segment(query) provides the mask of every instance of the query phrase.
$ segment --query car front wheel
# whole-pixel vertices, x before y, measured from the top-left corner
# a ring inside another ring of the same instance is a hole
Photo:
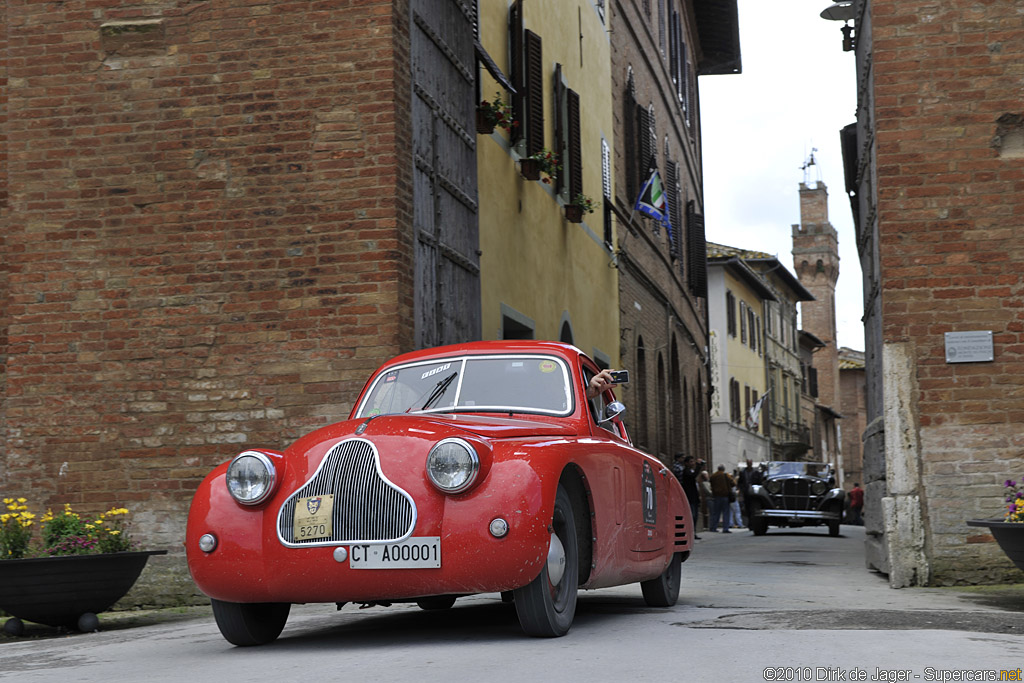
[[[548,558],[537,577],[528,584],[514,591],[514,601],[521,626],[528,635],[540,637],[558,637],[568,632],[574,618],[577,599],[578,557],[576,530],[572,505],[568,492],[559,484],[555,501]]]
[[[234,645],[243,647],[266,644],[276,639],[282,632],[290,611],[290,603],[234,603],[211,599],[215,620],[224,638]]]
[[[670,607],[676,604],[679,595],[681,574],[681,553],[675,553],[668,566],[660,576],[655,579],[641,582],[641,587],[644,599],[648,606],[657,607]]]
[[[768,529],[768,522],[766,518],[758,514],[762,508],[758,502],[752,502],[750,509],[749,529],[753,532],[755,536],[762,536],[766,534]]]

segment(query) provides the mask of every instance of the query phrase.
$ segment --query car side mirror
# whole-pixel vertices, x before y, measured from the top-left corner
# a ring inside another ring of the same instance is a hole
[[[612,401],[605,409],[605,417],[599,421],[599,425],[609,421],[617,421],[625,411],[626,409],[625,405],[618,401]]]

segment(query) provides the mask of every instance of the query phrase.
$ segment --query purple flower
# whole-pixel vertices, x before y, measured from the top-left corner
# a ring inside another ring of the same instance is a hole
[[[1014,487],[1016,486],[1016,482],[1009,479],[1005,481],[1004,486],[1009,487]]]

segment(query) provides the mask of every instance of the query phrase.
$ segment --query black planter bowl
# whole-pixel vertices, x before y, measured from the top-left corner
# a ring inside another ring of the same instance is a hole
[[[983,519],[981,520],[966,520],[967,526],[982,527],[987,527],[1002,550],[1017,568],[1024,570],[1024,523],[1008,522],[992,519]]]
[[[166,550],[146,551],[5,560],[0,561],[0,608],[15,618],[56,627],[79,628],[83,630],[94,630],[98,624],[95,614],[108,610],[131,589],[144,568],[150,556],[167,554]],[[17,635],[20,624],[5,625],[5,632]]]

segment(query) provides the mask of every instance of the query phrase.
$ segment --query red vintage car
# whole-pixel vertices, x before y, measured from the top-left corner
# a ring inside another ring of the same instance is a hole
[[[512,597],[523,631],[534,636],[560,636],[570,630],[579,590],[640,582],[646,603],[653,606],[672,606],[678,598],[681,562],[688,557],[694,532],[684,491],[667,467],[631,444],[611,389],[589,399],[586,387],[600,368],[574,346],[555,342],[501,341],[448,346],[401,355],[378,369],[365,385],[348,420],[318,429],[282,451],[249,449],[214,470],[199,486],[189,513],[186,542],[189,570],[200,589],[211,598],[216,622],[227,641],[242,646],[268,643],[282,632],[292,603],[385,603],[411,601],[426,609],[449,608],[460,595],[496,592]]]

